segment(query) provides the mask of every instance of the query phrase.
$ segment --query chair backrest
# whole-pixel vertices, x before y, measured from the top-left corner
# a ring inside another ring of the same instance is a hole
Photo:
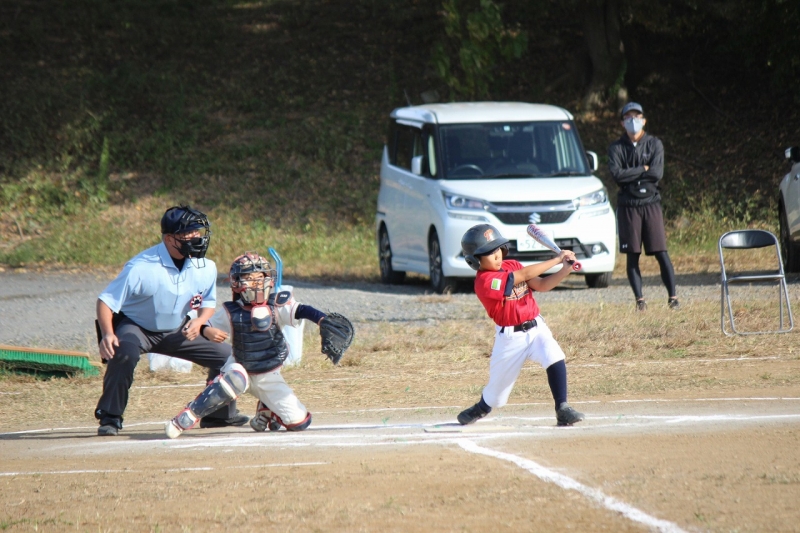
[[[720,248],[733,249],[747,249],[760,248],[768,246],[778,246],[777,238],[771,232],[763,230],[750,229],[748,230],[738,230],[725,233],[719,240],[719,244]]]

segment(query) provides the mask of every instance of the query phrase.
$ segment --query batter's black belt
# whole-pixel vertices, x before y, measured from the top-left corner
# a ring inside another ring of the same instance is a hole
[[[534,328],[538,325],[536,319],[532,319],[534,320],[526,321],[518,325],[513,326],[514,332],[520,332],[520,331],[524,332]],[[501,327],[501,334],[507,327]],[[507,326],[510,327],[512,326]]]

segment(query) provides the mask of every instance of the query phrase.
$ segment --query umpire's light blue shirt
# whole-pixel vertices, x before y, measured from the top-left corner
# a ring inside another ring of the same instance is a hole
[[[209,307],[216,308],[216,283],[217,271],[214,261],[205,258],[205,266],[199,269],[191,259],[186,258],[182,270],[178,271],[163,242],[142,252],[128,261],[116,279],[98,297],[115,313],[120,311],[142,328],[156,332],[172,331],[178,328],[190,310]]]

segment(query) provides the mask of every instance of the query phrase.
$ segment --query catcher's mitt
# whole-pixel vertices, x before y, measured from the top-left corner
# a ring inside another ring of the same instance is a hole
[[[343,315],[336,313],[330,313],[319,324],[321,340],[321,350],[331,361],[335,365],[337,365],[344,353],[350,345],[354,337],[354,329],[352,323]]]

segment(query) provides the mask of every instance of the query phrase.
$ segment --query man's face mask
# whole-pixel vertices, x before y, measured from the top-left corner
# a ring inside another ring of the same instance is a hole
[[[641,117],[628,117],[623,121],[626,131],[630,134],[636,135],[643,129],[644,119]]]

